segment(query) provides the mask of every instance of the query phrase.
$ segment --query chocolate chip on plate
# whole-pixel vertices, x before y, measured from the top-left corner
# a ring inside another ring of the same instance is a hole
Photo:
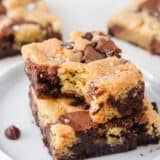
[[[20,136],[20,132],[19,128],[15,127],[17,126],[12,125],[10,126],[9,127],[5,129],[5,135],[8,139],[13,140],[17,140]]]

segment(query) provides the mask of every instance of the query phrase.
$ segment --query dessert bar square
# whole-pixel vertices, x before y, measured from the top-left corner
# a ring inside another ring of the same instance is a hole
[[[125,118],[118,119],[116,118],[106,123],[102,124],[93,122],[87,110],[85,110],[79,107],[75,107],[72,103],[72,99],[68,98],[59,98],[55,99],[51,98],[43,99],[39,99],[36,95],[33,88],[31,86],[30,91],[30,100],[32,111],[38,126],[40,127],[43,138],[44,144],[48,147],[50,154],[58,160],[78,160],[87,158],[128,151],[137,148],[137,146],[158,143],[160,136],[160,118],[157,112],[154,110],[152,105],[146,97],[144,100],[143,110],[138,113]]]
[[[33,42],[39,42],[44,40],[49,39],[54,37],[55,38],[61,39],[61,33],[60,28],[61,24],[59,19],[51,13],[51,12],[48,8],[45,1],[41,0],[21,0],[23,1],[17,0],[2,0],[0,3],[1,10],[0,11],[0,58],[3,58],[9,56],[13,56],[21,53],[20,50],[22,45]]]
[[[92,118],[95,122],[104,123],[112,118],[125,116],[140,111],[142,106],[144,95],[144,84],[143,77],[141,73],[134,64],[121,58],[119,54],[120,50],[108,36],[102,32],[96,32],[84,33],[76,31],[72,34],[70,42],[64,43],[56,39],[52,39],[41,43],[34,43],[23,47],[22,52],[25,63],[25,70],[30,79],[37,96],[40,98],[46,98],[50,97],[54,98],[59,97],[74,97],[80,103],[86,103],[86,107],[89,111]]]
[[[148,50],[153,54],[160,55],[160,14],[159,10],[160,6],[160,1],[158,0],[134,0],[132,4],[128,7],[125,9],[113,15],[110,20],[108,25],[110,34],[123,40],[125,40]]]

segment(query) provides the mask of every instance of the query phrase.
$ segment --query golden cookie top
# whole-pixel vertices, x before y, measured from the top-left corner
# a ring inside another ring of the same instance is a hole
[[[60,41],[56,39],[51,39],[47,41],[45,41],[41,43],[35,43],[25,46],[22,48],[22,52],[24,59],[28,59],[35,63],[39,65],[47,65],[52,66],[60,64],[69,61],[85,63],[111,56],[118,56],[121,51],[108,36],[103,32],[91,32],[83,33],[79,31],[76,31],[72,33],[70,42],[67,42],[63,43]]]

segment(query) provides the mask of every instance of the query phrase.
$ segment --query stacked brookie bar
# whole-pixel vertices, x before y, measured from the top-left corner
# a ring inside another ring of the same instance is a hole
[[[31,81],[30,90],[29,94],[32,111],[37,123],[41,130],[45,144],[49,149],[50,154],[58,160],[77,160],[109,154],[128,151],[136,148],[140,145],[145,145],[158,142],[160,138],[160,118],[148,98],[144,97],[144,81],[141,72],[137,69],[135,65],[128,61],[121,58],[120,53],[121,51],[105,33],[101,32],[96,32],[82,33],[77,31],[72,34],[70,42],[63,43],[56,39],[47,40],[41,43],[34,43],[23,47],[22,52],[25,63],[25,70]]]
[[[35,42],[39,42],[50,38],[56,38],[61,39],[60,22],[60,20],[51,13],[46,4],[43,0],[1,0],[0,3],[0,58],[2,58],[15,55],[20,54],[20,50],[21,46],[27,43]]]

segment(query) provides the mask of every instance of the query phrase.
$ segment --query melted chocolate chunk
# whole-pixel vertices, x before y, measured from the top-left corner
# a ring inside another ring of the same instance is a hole
[[[63,48],[64,47],[68,49],[73,49],[74,47],[74,42],[64,42],[63,44]]]
[[[94,35],[90,32],[86,32],[86,33],[82,38],[86,39],[90,41],[92,40],[93,36]]]
[[[20,131],[16,126],[13,125],[9,126],[7,129],[6,127],[5,133],[6,137],[11,140],[17,140],[20,136]]]
[[[90,45],[89,45],[85,48],[84,53],[84,59],[85,63],[90,63],[88,62],[95,61],[96,60],[105,58],[105,55],[102,53],[96,51],[95,48],[94,48]]]
[[[155,17],[160,18],[160,0],[147,0],[143,2],[139,7],[139,11],[147,11],[150,15]]]
[[[96,48],[96,50],[100,51],[102,53],[106,53],[104,54],[108,57],[109,56],[113,56],[119,54],[121,51],[115,44],[114,42],[110,40],[106,40],[105,38],[100,38],[97,43]]]
[[[160,55],[160,41],[158,41],[158,40],[154,38],[151,43],[150,46],[150,50],[153,54],[158,55]]]
[[[93,123],[89,115],[89,112],[87,111],[79,111],[77,112],[67,113],[59,118],[59,120],[61,123],[70,125],[75,131],[81,131],[92,128],[95,124],[96,123]]]
[[[86,46],[85,50],[84,51],[84,56],[82,62],[88,63],[93,61],[105,58],[105,57],[114,56],[120,57],[120,54],[119,54],[121,51],[114,43],[112,40],[108,39],[108,40],[105,38],[100,38],[97,42],[93,42],[92,44]],[[87,33],[86,37],[90,37],[90,33]]]

